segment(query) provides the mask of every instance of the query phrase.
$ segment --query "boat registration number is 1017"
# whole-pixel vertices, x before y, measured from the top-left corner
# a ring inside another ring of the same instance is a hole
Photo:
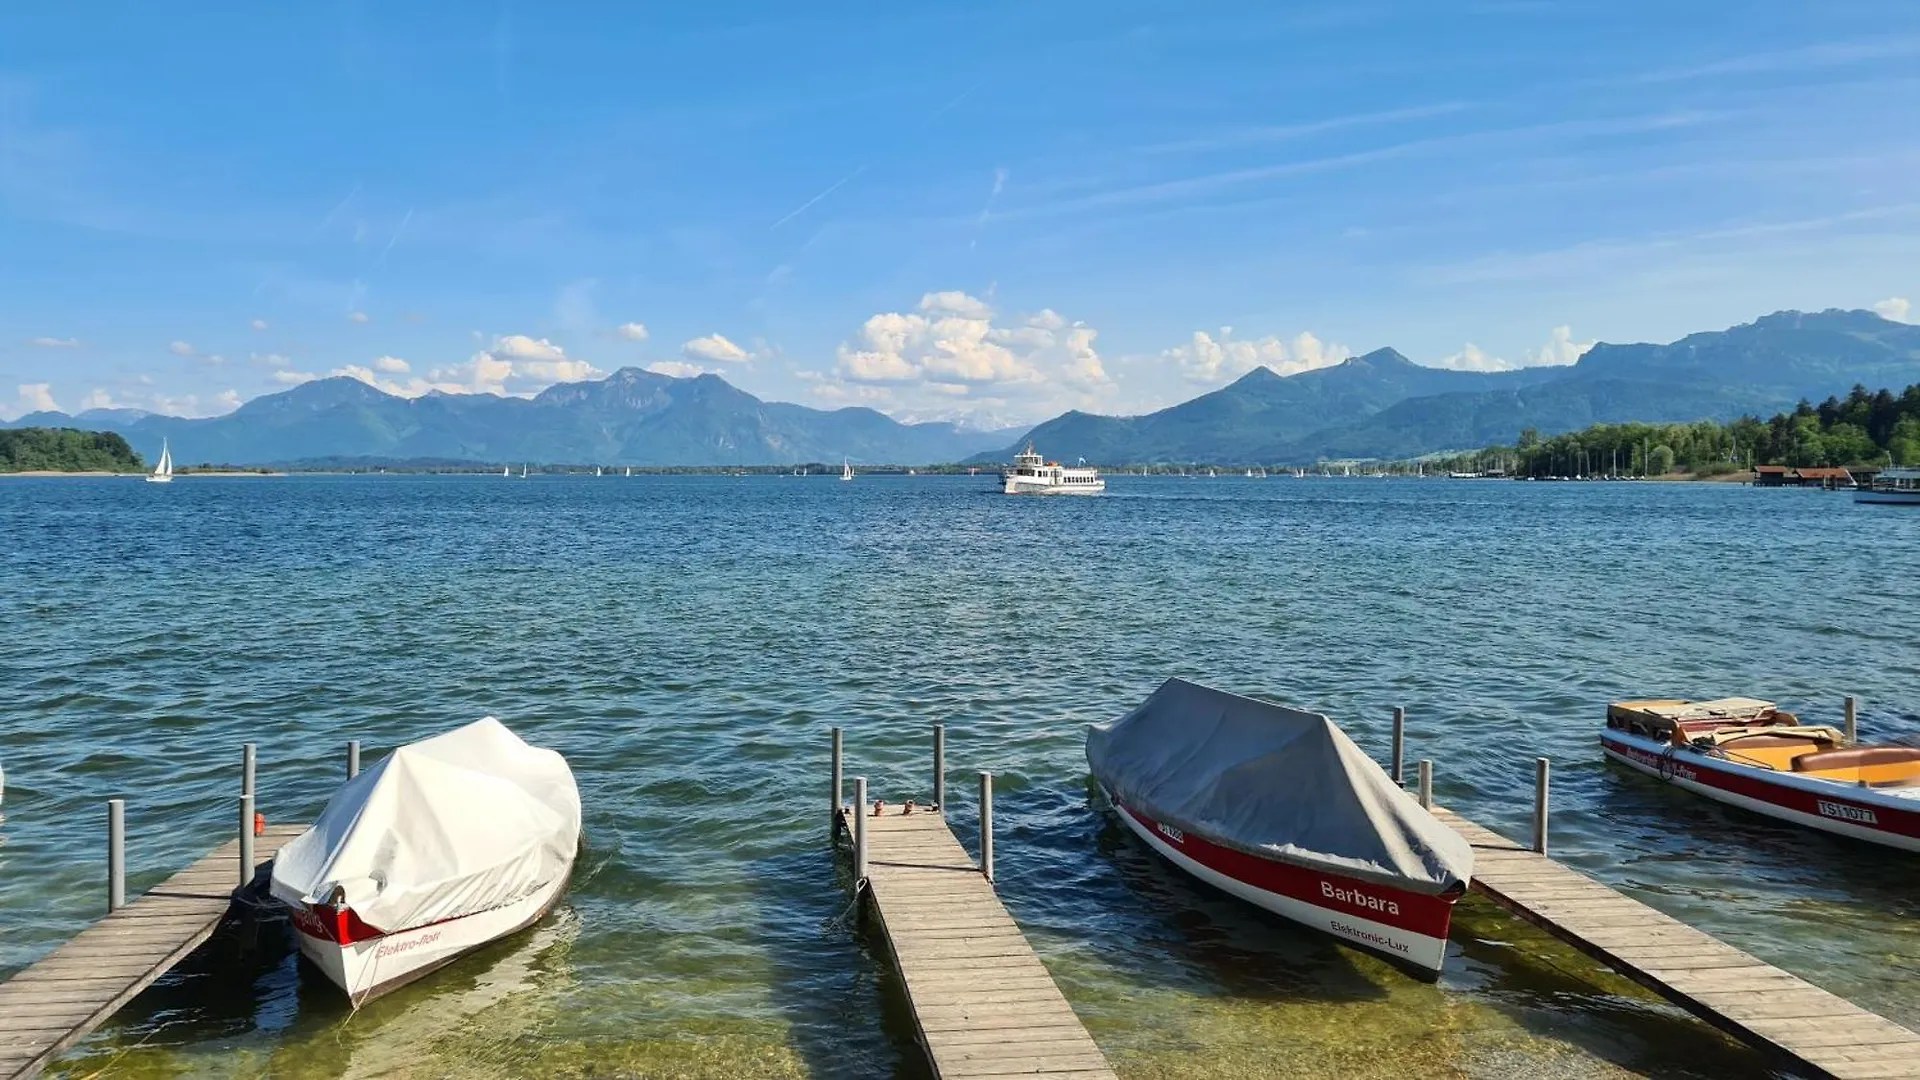
[[[1838,803],[1822,799],[1817,801],[1819,812],[1824,816],[1845,821],[1871,825],[1878,825],[1877,817],[1872,810]]]

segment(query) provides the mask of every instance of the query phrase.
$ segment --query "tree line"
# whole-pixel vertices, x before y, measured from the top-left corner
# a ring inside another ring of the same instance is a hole
[[[145,465],[123,437],[116,433],[44,428],[0,429],[0,472],[86,472],[90,471],[123,472],[144,471]]]
[[[1515,446],[1498,446],[1442,459],[1439,466],[1452,471],[1502,471],[1519,476],[1657,476],[1679,471],[1709,476],[1751,468],[1763,464],[1808,467],[1819,466],[1920,465],[1920,383],[1896,394],[1886,388],[1873,392],[1858,384],[1844,398],[1833,396],[1816,406],[1802,399],[1795,409],[1764,420],[1749,415],[1726,423],[1703,421],[1680,424],[1602,424],[1547,438],[1531,427],[1522,431]]]

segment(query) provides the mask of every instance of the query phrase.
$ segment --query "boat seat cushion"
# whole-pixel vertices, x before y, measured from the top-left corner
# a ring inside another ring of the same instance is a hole
[[[1920,747],[1870,747],[1826,751],[1800,756],[1793,762],[1794,771],[1816,771],[1920,762]]]

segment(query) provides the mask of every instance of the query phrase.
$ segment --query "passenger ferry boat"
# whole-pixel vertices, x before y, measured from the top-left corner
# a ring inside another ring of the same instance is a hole
[[[1858,503],[1874,503],[1920,505],[1920,467],[1900,466],[1890,467],[1876,475],[1869,485],[1856,489],[1853,500]]]
[[[1105,490],[1105,482],[1099,475],[1097,469],[1089,467],[1065,467],[1056,462],[1046,462],[1030,442],[1025,451],[1016,455],[1014,465],[1003,472],[1004,494],[1099,494]]]
[[[1601,741],[1606,757],[1702,796],[1788,822],[1912,852],[1920,852],[1920,747],[1849,745],[1843,732],[1830,726],[1800,725],[1798,718],[1768,702],[1743,697],[1708,701],[1650,700],[1620,702],[1609,707]]]

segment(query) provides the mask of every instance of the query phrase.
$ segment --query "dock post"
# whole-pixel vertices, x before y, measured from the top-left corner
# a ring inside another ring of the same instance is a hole
[[[1422,759],[1417,763],[1418,781],[1418,801],[1421,808],[1432,809],[1432,761],[1428,759]]]
[[[1536,758],[1534,825],[1533,851],[1545,855],[1548,849],[1550,761],[1547,757]]]
[[[944,811],[945,801],[945,731],[944,724],[934,724],[933,729],[934,789],[933,801],[935,808]]]
[[[1393,710],[1391,766],[1391,776],[1395,784],[1404,788],[1405,708],[1397,706]]]
[[[980,795],[980,839],[980,857],[982,874],[990,884],[994,881],[994,870],[992,780],[991,772],[983,771],[979,773]]]
[[[843,806],[843,735],[841,727],[832,727],[831,732],[831,795],[830,836],[837,838],[839,819]]]
[[[254,796],[250,793],[240,796],[239,845],[239,887],[244,888],[251,883],[255,871],[254,816]]]
[[[1857,744],[1857,700],[1853,695],[1847,695],[1844,700],[1844,726],[1846,741],[1849,746]]]
[[[350,740],[348,744],[348,754],[347,775],[349,779],[356,778],[360,771],[361,755],[361,744],[359,740]]]
[[[857,895],[867,876],[868,865],[867,820],[868,811],[866,805],[867,781],[864,776],[854,778],[855,803],[853,813],[854,871],[854,888]]]
[[[125,905],[125,855],[124,798],[108,799],[108,894],[107,907],[110,914]]]
[[[243,744],[243,766],[242,795],[251,795],[255,793],[255,788],[257,753],[256,743],[249,742]]]

